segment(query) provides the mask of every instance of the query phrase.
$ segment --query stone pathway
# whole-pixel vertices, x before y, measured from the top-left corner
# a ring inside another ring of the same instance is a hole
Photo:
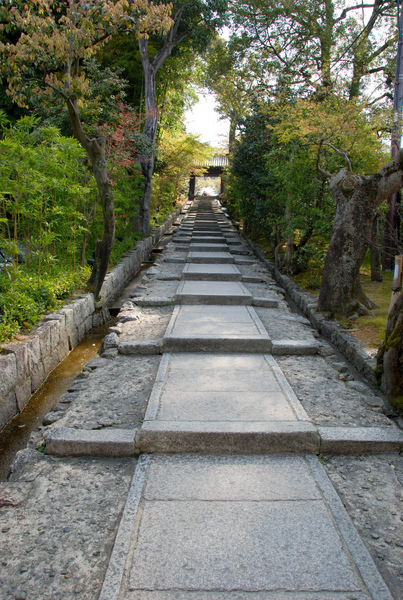
[[[130,295],[105,341],[102,357],[91,361],[48,419],[50,423],[32,441],[32,445],[46,441],[46,456],[28,449],[19,455],[0,503],[1,530],[8,548],[1,555],[5,572],[0,598],[82,598],[86,600],[386,600],[403,598],[403,572],[399,572],[403,555],[403,493],[403,435],[383,413],[381,399],[365,384],[355,379],[326,342],[319,339],[307,320],[291,312],[280,290],[231,225],[214,199],[198,198],[183,217],[158,260]],[[87,505],[77,498],[77,484],[88,492]],[[376,489],[380,479],[370,475],[375,468],[382,472],[382,490]],[[20,543],[22,534],[32,546]],[[49,565],[43,573],[37,562]],[[40,501],[42,513],[34,514]]]

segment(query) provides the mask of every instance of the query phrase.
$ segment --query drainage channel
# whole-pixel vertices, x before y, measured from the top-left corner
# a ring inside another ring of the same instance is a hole
[[[81,341],[49,375],[43,384],[32,396],[22,412],[15,416],[0,432],[0,481],[6,481],[10,466],[17,451],[26,447],[31,433],[41,425],[44,416],[59,399],[61,394],[65,393],[75,378],[89,360],[97,355],[99,347],[108,330],[110,324],[91,330]]]

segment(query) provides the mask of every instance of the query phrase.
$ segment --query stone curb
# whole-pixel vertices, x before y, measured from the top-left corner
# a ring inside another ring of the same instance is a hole
[[[279,285],[283,287],[286,292],[308,319],[314,328],[330,340],[344,355],[347,359],[357,370],[362,375],[372,383],[376,385],[376,379],[374,370],[376,365],[376,361],[370,357],[360,345],[358,340],[347,334],[340,331],[338,323],[327,321],[323,315],[315,310],[312,305],[314,301],[312,297],[303,293],[297,284],[286,275],[282,274],[278,270],[264,255],[261,249],[255,244],[249,240],[240,232],[253,250],[258,258],[263,262]]]
[[[299,422],[298,424],[280,423],[272,424],[272,429],[266,429],[263,425],[255,431],[246,429],[240,432],[233,432],[227,423],[215,423],[213,432],[205,430],[205,423],[176,423],[164,422],[157,426],[147,419],[135,442],[135,430],[105,428],[100,430],[81,430],[64,427],[55,427],[49,433],[46,439],[46,453],[57,456],[101,456],[116,457],[131,456],[140,452],[231,452],[235,451],[246,454],[284,452],[335,454],[360,454],[399,451],[403,449],[403,434],[394,428],[380,428],[374,427],[362,428],[320,427],[316,430],[309,422]],[[146,417],[151,418],[151,411],[159,398],[153,398]],[[161,384],[156,391],[157,397],[160,390]]]
[[[319,347],[318,343],[314,340],[310,341],[306,340],[291,340],[284,339],[280,340],[272,340],[272,355],[314,355],[318,353]]]
[[[130,430],[106,428],[98,430],[81,430],[65,427],[55,428],[51,430],[46,438],[46,453],[51,455],[60,456],[89,456],[124,457],[133,456],[135,452],[135,430]]]
[[[119,353],[123,355],[158,355],[162,353],[162,342],[154,340],[147,340],[145,341],[135,341],[123,342],[119,343],[118,348]]]
[[[331,427],[319,427],[318,431],[320,438],[320,453],[327,454],[357,454],[379,452],[393,452],[403,449],[403,433],[394,427],[387,428],[373,427],[359,427],[355,428]]]
[[[132,535],[133,525],[136,521],[136,519],[150,459],[147,455],[142,455],[139,459],[136,468],[116,537],[102,588],[98,600],[118,600],[120,596],[120,592],[126,565],[126,561],[129,553]]]

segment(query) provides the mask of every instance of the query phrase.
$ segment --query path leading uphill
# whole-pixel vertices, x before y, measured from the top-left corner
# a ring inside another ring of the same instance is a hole
[[[382,400],[345,365],[324,340],[320,340],[306,319],[290,311],[283,294],[225,216],[216,200],[200,197],[193,204],[167,240],[155,265],[127,290],[127,298],[105,342],[102,357],[92,360],[48,418],[51,424],[38,433],[32,445],[46,438],[46,456],[29,449],[19,454],[8,486],[9,504],[1,509],[3,598],[75,598],[109,600],[384,600],[403,598],[403,457],[403,435],[383,413]]]

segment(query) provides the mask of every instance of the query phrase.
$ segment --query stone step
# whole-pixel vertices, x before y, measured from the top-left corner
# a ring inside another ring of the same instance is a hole
[[[312,424],[305,422],[251,422],[233,423],[226,421],[199,422],[195,421],[165,421],[160,420],[144,422],[136,438],[136,452],[159,453],[181,453],[192,452],[203,453],[266,454],[291,453],[310,454],[319,452],[319,437],[316,429]]]
[[[229,232],[224,232],[219,228],[215,231],[196,230],[192,226],[191,228],[178,231],[175,235],[183,235],[200,238],[200,241],[204,241],[205,237],[218,237],[227,239],[231,239],[236,238],[239,242],[239,236],[233,233]]]
[[[224,305],[251,305],[253,298],[251,294],[242,283],[235,281],[182,281],[178,287],[174,299],[175,304],[189,304]]]
[[[231,254],[240,255],[248,255],[250,252],[248,248],[242,245],[238,244],[239,245],[230,245],[228,250]]]
[[[251,306],[182,305],[175,307],[163,340],[163,351],[187,352],[271,352],[273,343],[255,311]]]
[[[268,452],[314,452],[318,451],[319,437],[316,429],[312,424],[273,357],[269,355],[255,354],[198,354],[165,353],[162,358],[143,424],[136,442],[137,450],[145,452],[236,452],[245,453]]]
[[[189,454],[175,455],[154,454],[140,456],[117,535],[99,600],[270,600],[393,600],[390,593],[316,456],[271,455],[267,456],[239,455],[234,456]]]
[[[228,246],[225,242],[221,243],[195,243],[191,242],[189,246],[189,251],[194,252],[228,252]]]
[[[187,263],[184,268],[181,275],[182,280],[213,281],[241,281],[242,275],[237,267],[232,264],[214,264],[192,263]]]
[[[198,252],[190,251],[187,256],[186,262],[191,263],[201,263],[208,264],[206,263],[215,264],[234,263],[235,261],[234,256],[228,252]]]

